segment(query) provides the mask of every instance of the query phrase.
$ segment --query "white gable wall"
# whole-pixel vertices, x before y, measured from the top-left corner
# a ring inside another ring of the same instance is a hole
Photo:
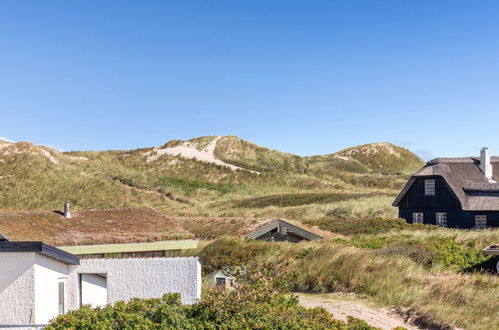
[[[108,302],[107,291],[107,277],[100,274],[81,274],[81,297],[81,301],[82,305],[90,305],[93,307],[101,306],[105,306]]]
[[[12,253],[0,252],[0,324],[6,325],[7,324],[30,324],[34,322],[34,285],[34,268],[36,253]]]
[[[107,282],[107,303],[114,303],[120,300],[127,300],[134,297],[145,298],[158,298],[169,292],[176,292],[181,294],[182,303],[191,304],[201,297],[201,267],[198,258],[189,257],[167,258],[88,259],[82,259],[80,265],[68,265],[48,257],[33,252],[15,253],[0,253],[0,325],[7,325],[47,324],[52,318],[57,316],[59,311],[58,284],[60,279],[67,278],[66,297],[66,311],[79,308],[80,304],[79,282],[80,274],[106,274]]]
[[[169,292],[176,292],[181,294],[182,303],[191,304],[201,297],[201,266],[197,258],[189,257],[179,257],[177,258],[135,258],[113,259],[82,259],[76,271],[71,274],[69,285],[74,288],[78,287],[79,278],[78,274],[82,273],[93,274],[107,274],[107,291],[108,303],[114,303],[121,300],[127,300],[133,297],[146,298],[158,298]],[[77,304],[71,308],[78,308]]]
[[[36,257],[35,274],[35,324],[46,324],[53,318],[59,314],[59,295],[58,284],[60,279],[67,279],[69,272],[69,266],[56,260],[37,253]],[[66,294],[66,300],[71,297],[67,294]]]

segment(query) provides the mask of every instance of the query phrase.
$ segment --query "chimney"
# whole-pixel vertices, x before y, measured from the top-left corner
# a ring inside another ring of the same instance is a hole
[[[492,180],[493,171],[490,159],[490,153],[488,148],[484,147],[481,151],[480,158],[480,162],[479,167],[480,169],[484,174],[488,180]]]
[[[71,218],[70,209],[70,204],[71,203],[68,202],[64,203],[64,217],[67,218]]]

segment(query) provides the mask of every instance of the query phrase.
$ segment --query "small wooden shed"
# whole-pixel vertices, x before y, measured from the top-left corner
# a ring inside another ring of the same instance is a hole
[[[305,240],[309,241],[316,240],[320,240],[324,238],[322,237],[302,228],[280,219],[276,219],[258,228],[247,235],[246,234],[246,238],[269,241],[276,241],[280,242],[284,241],[291,242],[297,242]]]
[[[499,244],[494,244],[496,245],[492,245],[482,250],[485,255],[495,255],[495,256],[499,255]],[[499,273],[499,261],[498,260],[496,267],[496,269]]]

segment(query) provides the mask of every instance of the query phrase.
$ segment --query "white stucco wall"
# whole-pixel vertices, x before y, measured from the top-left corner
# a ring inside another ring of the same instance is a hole
[[[68,265],[48,257],[38,254],[36,255],[35,274],[35,324],[46,324],[53,318],[59,315],[58,284],[60,280],[68,278],[69,269]],[[68,298],[67,293],[66,296]]]
[[[93,307],[101,306],[105,306],[108,302],[107,293],[107,277],[99,274],[81,274],[81,299],[82,305],[90,305]]]
[[[108,303],[114,303],[121,300],[127,300],[134,297],[145,298],[153,298],[160,297],[166,293],[177,292],[181,294],[182,303],[191,304],[201,297],[201,267],[198,258],[188,257],[180,257],[176,258],[135,258],[113,259],[82,259],[80,264],[70,276],[70,286],[78,288],[78,273],[94,273],[107,274],[107,287]],[[78,299],[71,308],[78,308]]]
[[[36,253],[6,253],[0,253],[0,324],[5,325],[30,324],[34,323],[34,304],[34,289],[35,285],[34,281],[35,263]]]
[[[66,310],[76,309],[80,307],[79,280],[79,274],[105,274],[107,281],[107,303],[114,303],[120,300],[127,300],[134,297],[145,298],[151,298],[160,297],[166,293],[177,292],[181,294],[182,303],[191,304],[201,297],[201,267],[198,258],[189,257],[167,258],[136,258],[114,259],[82,259],[80,265],[68,265],[36,253],[0,253],[0,325],[45,324],[51,319],[58,315],[58,284],[60,280],[66,278],[67,283],[66,292]]]

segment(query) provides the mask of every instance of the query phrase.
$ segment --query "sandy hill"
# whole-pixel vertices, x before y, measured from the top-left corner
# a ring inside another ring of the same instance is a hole
[[[422,160],[407,150],[389,143],[370,144],[351,148],[323,156],[303,157],[266,148],[233,136],[211,136],[191,139],[170,141],[161,146],[131,150],[59,152],[53,149],[24,142],[15,143],[0,141],[0,210],[37,210],[58,209],[64,201],[69,200],[77,210],[150,206],[171,216],[282,217],[289,219],[320,218],[339,215],[380,216],[394,216],[396,211],[389,205],[409,174],[423,165]]]

